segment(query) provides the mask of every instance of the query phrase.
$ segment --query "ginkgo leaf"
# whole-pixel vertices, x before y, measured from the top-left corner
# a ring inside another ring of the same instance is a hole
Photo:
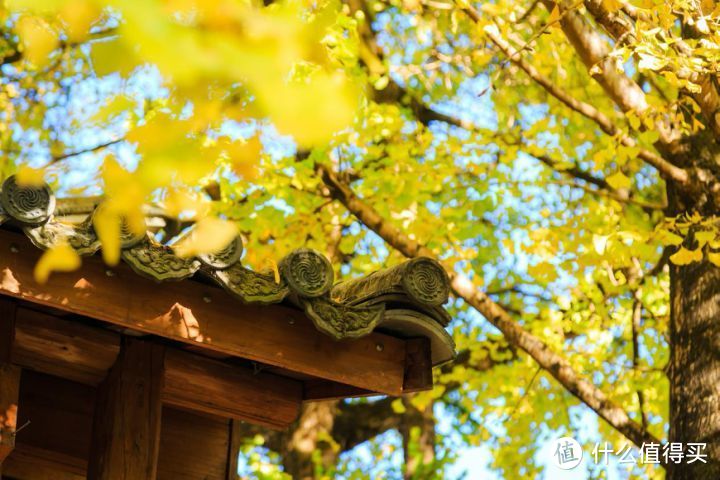
[[[658,57],[647,53],[640,52],[639,55],[640,59],[638,63],[638,68],[642,70],[652,70],[656,71],[666,66],[668,61],[664,59]]]
[[[25,57],[33,64],[38,67],[44,65],[49,55],[58,45],[58,35],[46,21],[38,17],[23,16],[17,21],[16,30],[21,40],[23,47]]]
[[[37,187],[42,186],[45,182],[45,173],[43,169],[39,169],[33,168],[27,165],[22,165],[18,170],[16,174],[16,181],[19,186],[30,187]]]
[[[603,6],[608,12],[613,13],[618,11],[622,8],[623,4],[618,0],[602,0],[602,4]]]
[[[682,246],[677,252],[669,257],[671,262],[677,265],[686,265],[698,261],[702,261],[702,249],[689,250]]]
[[[56,246],[44,252],[36,264],[34,270],[34,278],[38,283],[43,284],[47,282],[51,273],[55,271],[60,272],[69,272],[78,269],[81,265],[81,261],[80,257],[74,249],[68,245],[63,243]]]
[[[560,10],[558,4],[556,4],[550,13],[548,18],[547,23],[550,28],[561,28],[559,23],[561,16]]]
[[[59,13],[59,17],[65,25],[69,41],[78,42],[83,40],[88,36],[91,25],[98,17],[100,12],[93,2],[86,0],[69,0],[64,2]]]
[[[674,233],[664,229],[658,230],[658,239],[665,245],[672,245],[676,246],[681,244],[684,238]]]
[[[715,239],[716,233],[715,231],[697,231],[694,235],[695,239],[698,243],[699,247],[703,247],[708,243]]]
[[[237,228],[234,223],[215,217],[206,217],[197,222],[191,232],[174,246],[174,250],[178,256],[185,258],[196,256],[203,254],[216,253],[227,247],[230,243],[238,234]]]
[[[618,171],[611,175],[606,178],[607,183],[614,189],[622,189],[629,188],[631,184],[630,180],[625,174],[620,171]]]
[[[715,265],[720,267],[720,252],[709,252],[707,255],[709,261]]]
[[[96,211],[93,217],[93,227],[102,245],[102,255],[104,260],[107,264],[112,266],[117,265],[120,259],[121,218],[115,213],[108,209],[101,206]]]
[[[257,165],[262,149],[262,145],[258,136],[256,135],[245,141],[241,142],[236,141],[229,144],[224,148],[229,158],[232,170],[237,174],[247,179],[254,179],[257,172]]]
[[[609,236],[593,235],[593,244],[596,252],[601,255],[605,253],[606,247],[608,242]]]

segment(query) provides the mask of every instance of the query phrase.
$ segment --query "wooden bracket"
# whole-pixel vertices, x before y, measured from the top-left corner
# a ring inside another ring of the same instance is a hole
[[[430,339],[423,337],[408,339],[406,343],[406,353],[405,372],[403,388],[403,393],[409,393],[428,390],[432,388],[433,382],[431,352]]]
[[[94,418],[88,473],[88,480],[155,480],[157,472],[162,404],[164,346],[144,341],[126,338],[123,343],[119,357],[106,379],[99,388]]]

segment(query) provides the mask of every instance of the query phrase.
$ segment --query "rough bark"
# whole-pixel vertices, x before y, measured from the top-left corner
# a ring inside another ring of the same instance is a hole
[[[290,431],[282,453],[282,459],[284,470],[296,480],[311,480],[318,477],[316,470],[328,472],[336,465],[338,452],[328,440],[331,435],[338,405],[338,401],[308,403],[304,405],[299,418],[294,428]],[[314,454],[319,456],[316,461]]]
[[[669,442],[707,443],[708,464],[697,462],[668,465],[668,479],[673,480],[698,479],[720,479],[720,268],[706,260],[685,265],[670,265],[670,359],[668,371],[670,382],[670,422]],[[719,205],[711,190],[718,177],[718,160],[720,156],[720,148],[707,133],[687,140],[683,158],[676,161],[695,166],[693,171],[702,173],[697,181],[707,178],[707,187],[698,195],[683,195],[669,184],[668,189],[669,208],[668,216],[674,217],[680,214],[698,212],[705,216],[718,215]],[[686,246],[690,248],[697,248],[690,234]]]
[[[412,480],[432,478],[436,452],[436,442],[435,421],[432,402],[422,409],[415,407],[409,399],[405,398],[403,402],[406,409],[400,431],[403,439],[403,448],[405,461],[403,474],[405,480]]]

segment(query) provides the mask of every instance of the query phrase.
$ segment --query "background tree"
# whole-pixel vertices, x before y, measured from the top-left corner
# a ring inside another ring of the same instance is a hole
[[[634,466],[627,474],[639,477],[720,478],[720,240],[717,229],[719,184],[718,10],[714,1],[598,0],[471,3],[463,0],[362,0],[299,2],[46,0],[8,3],[3,16],[0,143],[6,174],[17,169],[21,180],[32,184],[44,176],[68,194],[103,195],[104,213],[97,224],[106,261],[117,262],[119,218],[142,228],[142,204],[153,201],[178,220],[157,236],[169,242],[188,221],[198,221],[198,242],[180,247],[189,253],[212,248],[239,229],[249,246],[245,264],[264,269],[290,249],[303,244],[326,251],[345,278],[423,254],[441,259],[453,282],[453,332],[459,351],[458,361],[439,370],[436,390],[411,397],[308,405],[292,431],[278,434],[248,428],[247,467],[257,476],[279,476],[267,464],[280,463],[294,478],[367,477],[443,478],[455,474],[451,464],[467,448],[480,445],[491,452],[490,468],[509,478],[535,478],[548,462],[539,452],[547,440],[563,434],[637,448],[648,442],[707,442],[708,463]],[[588,465],[589,475],[600,475],[604,467]],[[73,262],[58,255],[57,269]]]

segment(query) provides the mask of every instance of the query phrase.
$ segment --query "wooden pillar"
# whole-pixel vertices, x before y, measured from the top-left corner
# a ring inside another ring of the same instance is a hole
[[[0,476],[3,462],[14,448],[17,423],[19,388],[21,369],[11,364],[11,354],[14,337],[14,329],[16,306],[14,301],[7,299],[0,299]]]
[[[226,480],[239,480],[240,478],[238,474],[238,459],[242,441],[241,420],[231,419],[229,422],[229,430],[227,463],[226,474]]]
[[[88,480],[155,480],[157,471],[162,404],[162,392],[164,373],[164,346],[135,339],[125,338],[117,361],[98,390],[93,426],[93,431],[88,470]]]

